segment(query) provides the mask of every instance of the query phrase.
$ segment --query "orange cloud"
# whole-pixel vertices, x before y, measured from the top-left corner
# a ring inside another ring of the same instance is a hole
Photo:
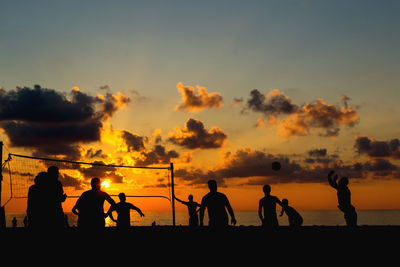
[[[337,106],[330,104],[326,104],[324,100],[318,99],[311,103],[307,104],[298,109],[296,113],[289,115],[287,119],[281,120],[278,125],[278,135],[285,138],[296,136],[307,135],[310,133],[310,129],[315,128],[322,129],[325,131],[318,134],[321,136],[337,136],[339,133],[341,123],[350,127],[355,125],[359,120],[357,112],[350,106],[339,108]]]
[[[210,93],[207,92],[205,87],[203,87],[196,85],[198,92],[193,87],[189,86],[184,86],[180,81],[177,85],[178,92],[182,93],[182,103],[175,107],[175,111],[182,110],[187,110],[191,112],[197,112],[206,108],[221,108],[223,104],[223,99],[221,94],[216,92]]]

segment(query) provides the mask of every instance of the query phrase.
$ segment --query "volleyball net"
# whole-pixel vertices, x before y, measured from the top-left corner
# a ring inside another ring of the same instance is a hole
[[[59,171],[59,175],[58,180],[62,183],[64,191],[67,195],[67,200],[77,199],[84,191],[91,189],[90,183],[91,179],[96,177],[100,179],[102,184],[102,190],[106,192],[115,198],[121,193],[125,193],[127,198],[134,198],[134,203],[139,207],[144,207],[149,210],[166,210],[171,209],[171,214],[172,224],[175,225],[175,216],[173,170],[173,164],[165,166],[132,166],[112,164],[107,164],[101,160],[90,162],[83,162],[60,159],[37,157],[9,153],[3,156],[2,172],[3,178],[3,184],[2,188],[3,194],[7,192],[9,196],[8,200],[1,204],[4,206],[13,199],[27,198],[29,189],[35,182],[35,177],[41,172],[46,172],[50,166],[56,166]]]

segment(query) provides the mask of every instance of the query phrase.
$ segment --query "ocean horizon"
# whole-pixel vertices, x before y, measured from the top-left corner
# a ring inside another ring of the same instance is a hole
[[[303,218],[303,226],[344,226],[345,224],[343,213],[338,210],[299,210],[299,212]],[[400,225],[400,210],[357,210],[358,216],[358,225]],[[172,211],[144,211],[145,215],[144,217],[140,217],[137,213],[131,212],[131,226],[150,226],[154,221],[156,225],[172,225]],[[235,211],[235,215],[237,223],[236,226],[260,226],[261,223],[258,217],[258,211],[254,210],[248,211]],[[23,221],[26,214],[21,212],[14,213],[10,212],[6,214],[6,227],[12,227],[12,221],[14,217],[17,219],[17,227],[24,227]],[[176,225],[188,225],[188,211],[176,211]],[[69,226],[73,227],[77,225],[77,216],[70,212],[66,212],[68,219]],[[288,220],[285,213],[281,218],[278,212],[278,217],[279,225],[284,226],[288,226]],[[106,220],[106,227],[112,227],[117,225],[108,217]],[[208,223],[208,217],[206,212],[204,222],[206,226]]]

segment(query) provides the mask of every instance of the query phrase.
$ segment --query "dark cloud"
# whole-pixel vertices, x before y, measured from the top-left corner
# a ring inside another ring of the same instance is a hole
[[[391,172],[397,169],[397,166],[393,164],[389,161],[385,159],[379,158],[377,159],[373,159],[369,161],[364,164],[363,165],[364,170],[373,172],[378,175],[382,176],[386,176],[390,174],[391,174]]]
[[[116,95],[108,93],[105,96],[99,95],[95,97],[85,94],[75,87],[70,93],[71,99],[68,99],[66,95],[58,92],[52,89],[43,88],[36,84],[33,89],[28,87],[18,88],[8,91],[0,90],[0,127],[4,130],[10,141],[10,146],[21,147],[30,147],[35,155],[58,155],[73,156],[73,160],[79,158],[79,144],[100,141],[100,132],[104,121],[108,119],[120,108],[129,102],[129,98],[120,93]]]
[[[74,177],[64,173],[65,174],[61,173],[59,179],[59,180],[65,188],[66,187],[72,187],[76,190],[84,190],[85,188],[84,183],[80,180]]]
[[[95,177],[102,179],[109,179],[114,183],[122,183],[124,178],[123,175],[122,175],[117,172],[117,168],[112,166],[104,166],[90,165],[90,167],[82,167],[82,166],[78,169],[79,171],[87,181]],[[106,165],[103,161],[94,161],[93,163],[95,164]]]
[[[260,92],[256,88],[250,92],[250,97],[247,102],[247,108],[253,111],[262,113],[267,116],[271,115],[286,114],[290,114],[296,112],[299,107],[293,103],[286,95],[282,93],[277,90],[272,91],[266,96]]]
[[[122,130],[121,132],[121,136],[127,146],[128,152],[139,151],[145,149],[145,143],[147,139],[146,137],[141,136],[137,135],[125,130]]]
[[[400,141],[396,138],[389,141],[378,141],[372,138],[364,136],[357,136],[355,140],[355,144],[354,146],[356,150],[359,154],[365,154],[372,158],[379,157],[385,157],[400,158]]]
[[[306,153],[310,156],[321,157],[325,157],[327,154],[327,149],[314,149],[309,151]]]
[[[214,127],[209,130],[205,129],[204,125],[201,121],[190,118],[186,121],[184,129],[177,127],[175,128],[176,132],[171,132],[169,135],[169,141],[177,145],[186,147],[190,149],[194,149],[198,148],[203,149],[217,148],[222,147],[228,136],[218,127]]]
[[[179,154],[174,150],[166,150],[164,146],[160,145],[155,145],[153,150],[147,151],[142,151],[141,154],[140,158],[136,158],[136,165],[139,166],[146,166],[156,164],[169,164],[173,158],[179,158]]]
[[[91,158],[89,159],[98,158],[107,158],[107,155],[104,154],[102,149],[96,149],[90,148],[86,151],[85,156],[85,158]]]
[[[180,81],[177,85],[178,92],[182,93],[182,103],[178,106],[175,107],[175,110],[186,110],[194,112],[202,110],[206,108],[218,108],[222,107],[223,103],[223,99],[221,94],[216,92],[210,93],[207,92],[205,87],[197,86],[196,87],[198,91],[197,94],[195,88],[188,86],[184,86]]]

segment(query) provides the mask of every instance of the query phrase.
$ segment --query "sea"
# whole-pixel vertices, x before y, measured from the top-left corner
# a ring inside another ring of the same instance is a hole
[[[303,226],[342,226],[346,224],[342,213],[338,210],[299,210],[299,212],[303,218]],[[379,225],[383,226],[392,225],[400,225],[400,210],[357,210],[358,216],[358,225]],[[151,226],[152,224],[165,226],[172,225],[172,211],[161,211],[153,212],[144,210],[145,216],[141,218],[137,213],[133,212],[131,214],[131,226]],[[259,226],[261,223],[257,211],[235,211],[236,223],[237,226]],[[17,223],[17,227],[24,227],[24,219],[26,215],[25,213],[6,213],[6,227],[14,227],[12,222],[15,217]],[[176,211],[175,217],[176,219],[176,225],[188,225],[188,211]],[[69,226],[73,227],[77,225],[77,216],[72,213],[64,213],[67,214]],[[288,220],[285,213],[281,218],[278,213],[279,224],[283,226],[288,225]],[[115,224],[110,218],[106,218],[106,226],[111,227],[115,226]],[[205,216],[204,223],[207,225],[208,218],[206,213]]]

